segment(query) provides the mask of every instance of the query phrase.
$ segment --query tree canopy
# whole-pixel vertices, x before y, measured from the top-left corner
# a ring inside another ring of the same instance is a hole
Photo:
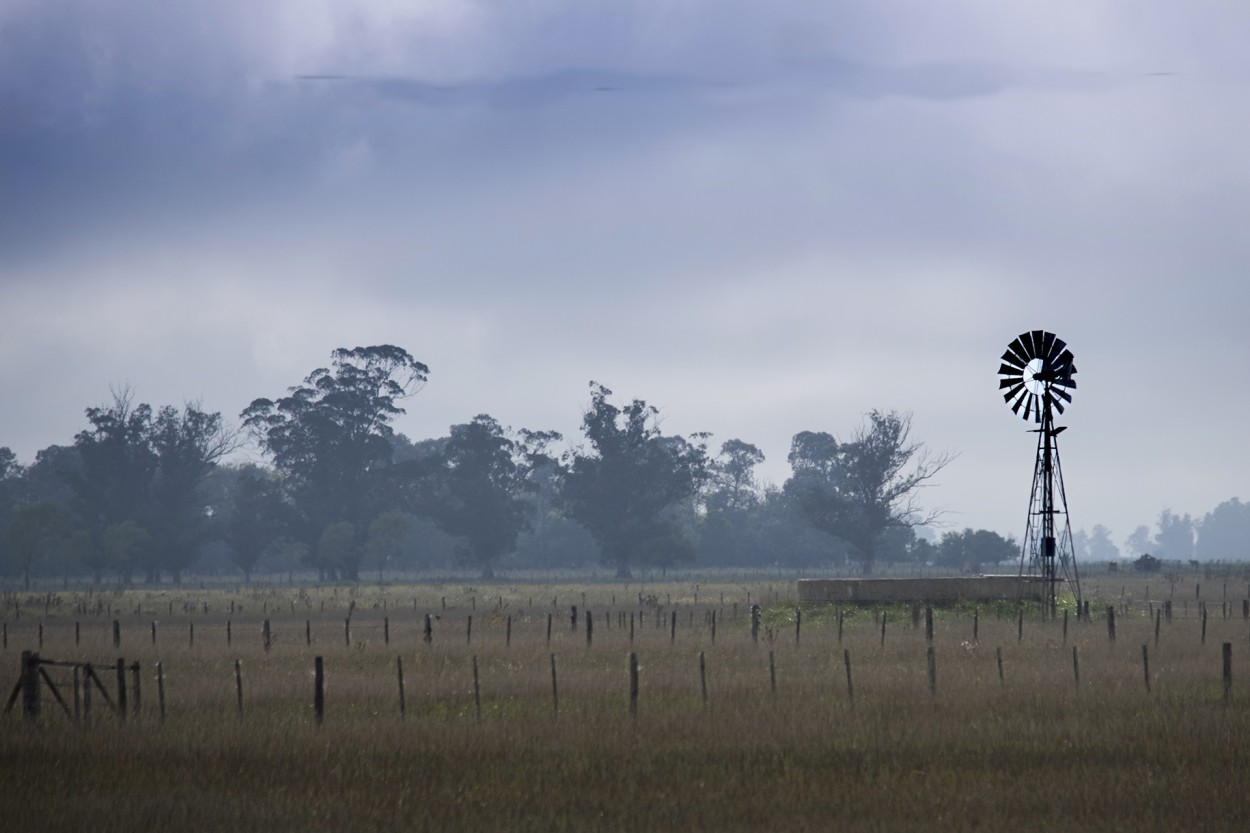
[[[847,542],[855,549],[865,575],[872,574],[883,534],[890,528],[923,525],[936,520],[937,512],[925,513],[920,509],[918,491],[951,461],[950,454],[930,455],[921,444],[910,440],[911,415],[873,410],[848,442],[840,442],[827,433],[802,432],[794,436],[789,459],[793,472],[784,489],[799,510],[813,526]]]
[[[564,512],[588,530],[601,549],[604,560],[615,567],[619,577],[631,577],[631,565],[642,563],[667,563],[693,554],[676,517],[677,505],[696,496],[707,475],[707,453],[700,437],[693,442],[682,437],[663,435],[658,424],[658,410],[639,398],[619,407],[609,401],[613,391],[600,384],[591,382],[591,406],[583,413],[582,427],[589,448],[581,447],[568,454],[562,492]]]
[[[353,546],[345,548],[334,538],[336,551],[344,551],[339,563],[325,567],[352,579],[357,575],[370,520],[395,499],[382,491],[380,474],[392,463],[392,420],[405,412],[398,402],[415,394],[428,378],[429,368],[401,348],[389,345],[333,350],[331,368],[317,368],[283,398],[254,400],[241,414],[244,427],[249,430],[283,476],[300,520],[297,536],[313,550],[328,526],[345,521],[353,526]]]

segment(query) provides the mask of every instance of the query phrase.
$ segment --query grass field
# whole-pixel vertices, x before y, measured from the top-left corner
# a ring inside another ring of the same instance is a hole
[[[5,830],[789,830],[1246,830],[1250,823],[1250,622],[1241,617],[1246,584],[1207,587],[1205,636],[1198,589],[1157,579],[1153,598],[1140,577],[1086,583],[1092,622],[1047,620],[988,605],[975,609],[937,610],[932,644],[907,608],[805,608],[797,631],[793,583],[647,584],[637,584],[319,587],[28,594],[6,598],[0,687],[6,697],[18,679],[22,649],[60,660],[141,663],[142,708],[123,725],[97,700],[90,727],[68,720],[46,690],[38,726],[21,719],[21,702],[0,724],[0,816]],[[325,724],[313,722],[313,657],[325,658]],[[636,717],[630,714],[629,652],[640,664]],[[1232,698],[1226,703],[1221,645],[1232,644]],[[764,607],[758,642],[751,638],[749,601]],[[166,717],[161,722],[156,695],[156,662],[165,681]],[[1173,600],[1173,620],[1156,626],[1150,612]],[[404,664],[406,714],[400,715],[396,658]],[[69,701],[69,669],[48,669]],[[1106,606],[1117,609],[1116,640],[1108,639]],[[237,711],[236,659],[242,672],[243,712]],[[433,642],[422,641],[425,613],[433,615]],[[271,623],[270,651],[261,638],[263,620]],[[112,620],[120,622],[121,645],[113,647]],[[473,694],[476,658],[481,707]],[[553,654],[559,701],[553,702]]]

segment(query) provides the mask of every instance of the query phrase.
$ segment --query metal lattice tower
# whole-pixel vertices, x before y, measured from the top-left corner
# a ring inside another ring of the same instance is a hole
[[[1066,427],[1054,425],[1054,419],[1072,399],[1070,391],[1076,388],[1074,358],[1063,341],[1051,333],[1036,329],[1018,336],[1003,355],[999,370],[1000,388],[1014,413],[1037,424],[1038,441],[1026,529],[1022,545],[1020,565],[1021,590],[1025,581],[1041,581],[1043,588],[1043,612],[1052,616],[1057,613],[1057,588],[1060,583],[1069,584],[1079,604],[1081,596],[1059,454],[1057,437]]]

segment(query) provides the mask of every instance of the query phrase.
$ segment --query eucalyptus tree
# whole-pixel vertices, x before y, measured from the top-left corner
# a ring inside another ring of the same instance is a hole
[[[794,436],[789,459],[793,472],[783,489],[811,525],[849,544],[854,549],[865,575],[872,574],[884,532],[892,528],[921,526],[934,521],[941,512],[925,512],[920,508],[918,491],[951,461],[951,454],[930,454],[923,445],[910,439],[911,416],[873,410],[848,442],[840,442],[825,432],[803,432]]]
[[[580,447],[568,453],[562,489],[562,506],[566,515],[586,528],[599,546],[605,561],[615,567],[619,578],[631,577],[631,567],[640,563],[664,564],[694,556],[694,549],[677,520],[680,505],[697,495],[708,474],[708,461],[703,434],[689,439],[662,434],[658,422],[659,410],[638,399],[619,407],[609,402],[612,390],[591,381],[591,406],[583,413],[582,428],[589,447]]]
[[[394,419],[406,412],[398,403],[416,393],[427,381],[429,368],[401,348],[389,344],[332,351],[330,368],[318,368],[278,400],[256,399],[240,414],[245,428],[249,430],[283,478],[298,516],[296,536],[315,554],[326,527],[347,522],[352,528],[351,546],[342,546],[342,526],[331,536],[337,564],[322,563],[322,568],[349,578],[357,578],[370,520],[398,502],[396,489],[386,487],[383,476],[392,463]]]
[[[431,463],[429,474],[431,482],[422,511],[444,532],[459,539],[461,560],[480,568],[484,579],[493,578],[495,561],[515,550],[519,534],[528,528],[532,509],[531,496],[542,482],[531,478],[536,469],[544,469],[553,463],[546,448],[561,437],[556,432],[514,431],[503,426],[491,416],[483,414],[464,424],[452,426],[447,440]]]

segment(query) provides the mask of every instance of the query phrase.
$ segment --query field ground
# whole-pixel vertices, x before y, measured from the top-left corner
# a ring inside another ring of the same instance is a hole
[[[794,583],[777,580],[657,583],[413,585],[120,590],[5,595],[0,693],[6,697],[18,679],[22,649],[60,660],[141,663],[142,711],[123,725],[97,700],[90,726],[68,719],[46,690],[39,724],[23,722],[20,705],[0,721],[0,811],[4,830],[718,830],[1250,830],[1250,621],[1242,617],[1247,582],[1105,576],[1085,582],[1092,622],[1049,620],[1007,604],[936,610],[932,644],[907,606],[873,609],[794,608]],[[325,659],[325,721],[317,727],[312,710],[315,656]],[[629,652],[640,664],[636,717],[630,715]],[[1232,689],[1225,696],[1222,643],[1232,644]],[[161,721],[156,695],[155,663],[161,663],[167,712]],[[749,604],[764,607],[758,642],[751,637]],[[397,659],[404,664],[406,714],[400,715]],[[48,670],[69,700],[68,668]],[[1116,608],[1116,639],[1108,638],[1106,606]],[[1165,600],[1173,602],[1171,622],[1153,618]],[[242,672],[243,710],[237,708],[236,659]],[[268,618],[272,644],[267,652],[260,633]],[[425,614],[431,614],[432,642],[423,641]],[[112,621],[119,622],[121,645],[114,648]]]

